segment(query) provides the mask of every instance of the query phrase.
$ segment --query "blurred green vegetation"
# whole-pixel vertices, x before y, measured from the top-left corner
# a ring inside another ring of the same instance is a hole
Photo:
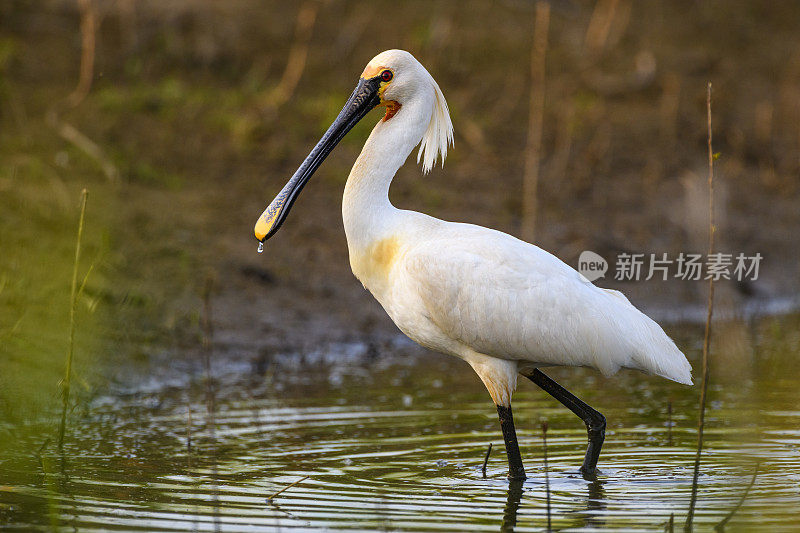
[[[74,235],[77,225],[75,198],[59,178],[46,174],[35,164],[3,168],[5,190],[0,200],[3,215],[0,226],[3,237],[2,274],[0,294],[0,383],[3,410],[16,418],[16,409],[31,406],[26,393],[36,391],[39,384],[53,378],[52,367],[63,361],[68,319],[68,298],[64,298],[64,286],[69,283],[71,270],[68,262],[60,259],[74,250]],[[85,298],[81,310],[82,334],[92,328],[91,316],[97,302]],[[91,243],[86,250],[91,257],[100,254],[98,231],[91,231]],[[85,340],[94,337],[81,335],[79,345],[85,351]],[[66,223],[71,219],[75,221],[74,225]]]
[[[197,346],[200,287],[209,272],[218,274],[219,321],[231,338],[293,346],[312,316],[325,316],[325,328],[312,328],[317,339],[335,335],[334,329],[363,332],[392,329],[382,312],[351,278],[338,210],[342,184],[375,119],[364,120],[329,158],[264,256],[255,256],[252,223],[339,110],[366,62],[383,49],[398,47],[412,51],[439,81],[450,105],[457,141],[446,166],[422,178],[413,162],[401,169],[391,195],[396,204],[448,219],[474,222],[514,233],[519,230],[521,173],[528,118],[528,87],[532,2],[383,1],[94,2],[98,27],[91,90],[74,109],[64,103],[77,84],[81,56],[80,11],[73,0],[9,0],[0,5],[0,419],[20,421],[58,405],[58,385],[66,352],[69,288],[80,189],[90,189],[82,272],[96,264],[79,308],[76,377],[84,396],[92,395],[94,378],[154,356],[166,346]],[[720,151],[721,243],[731,249],[766,252],[765,290],[778,294],[797,289],[800,168],[800,38],[796,28],[800,4],[736,2],[619,2],[599,45],[588,46],[587,33],[609,2],[554,2],[548,54],[541,190],[541,245],[571,263],[581,250],[685,250],[704,240],[705,226],[693,227],[685,214],[694,196],[687,184],[703,172],[705,143],[705,83],[714,81],[715,150]],[[69,124],[100,148],[100,160],[59,134],[58,124]],[[296,84],[290,83],[289,57],[307,48]],[[656,297],[699,296],[700,285],[658,293]],[[311,25],[301,32],[296,22],[313,11]],[[118,182],[107,177],[103,164],[116,170]],[[313,261],[325,269],[298,268]]]

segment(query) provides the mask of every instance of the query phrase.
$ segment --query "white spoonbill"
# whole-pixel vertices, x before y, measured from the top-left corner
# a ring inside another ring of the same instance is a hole
[[[542,373],[540,367],[559,366],[593,367],[610,376],[622,367],[636,369],[685,384],[691,384],[691,365],[659,325],[634,307],[621,292],[595,287],[554,255],[502,232],[470,224],[443,221],[421,213],[394,208],[387,195],[393,176],[419,143],[418,159],[427,173],[439,157],[443,163],[454,134],[445,98],[430,73],[408,52],[391,49],[379,54],[367,64],[355,89],[337,118],[254,226],[260,246],[279,229],[302,188],[343,136],[375,106],[386,106],[386,113],[373,129],[349,175],[343,195],[342,210],[352,272],[375,297],[402,332],[425,348],[458,357],[469,363],[482,380],[497,407],[508,456],[510,479],[525,479],[510,405],[519,373],[528,378],[581,418],[588,428],[589,444],[581,470],[585,477],[594,477],[606,427],[604,416]]]

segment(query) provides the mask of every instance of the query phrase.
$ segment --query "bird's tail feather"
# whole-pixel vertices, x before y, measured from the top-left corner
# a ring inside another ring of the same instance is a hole
[[[609,294],[624,301],[619,303],[624,309],[624,313],[609,315],[623,317],[627,314],[633,314],[638,316],[630,316],[628,320],[624,320],[618,325],[623,326],[624,335],[630,350],[630,362],[622,366],[637,369],[687,385],[692,385],[692,369],[686,357],[658,324],[631,304],[621,292],[607,290]]]

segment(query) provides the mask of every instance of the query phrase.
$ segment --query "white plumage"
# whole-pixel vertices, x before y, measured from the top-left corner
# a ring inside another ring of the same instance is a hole
[[[564,365],[592,367],[609,376],[621,368],[636,369],[691,385],[691,366],[672,341],[655,322],[635,308],[620,292],[599,288],[586,281],[573,269],[544,250],[503,233],[475,225],[445,222],[417,212],[395,209],[387,199],[391,179],[418,143],[426,172],[439,156],[443,163],[453,132],[444,96],[432,77],[411,54],[395,49],[375,56],[366,69],[392,68],[394,76],[380,98],[400,105],[394,116],[376,124],[348,178],[343,199],[343,217],[353,272],[406,335],[425,347],[462,358],[472,365],[498,405],[509,406],[518,373],[528,375],[535,367]]]
[[[352,169],[345,187],[342,208],[352,270],[403,332],[423,346],[465,359],[481,378],[495,402],[506,447],[510,480],[526,479],[510,403],[520,373],[525,376],[583,420],[587,427],[588,447],[580,470],[585,479],[594,479],[606,428],[606,417],[540,371],[539,367],[566,365],[592,367],[608,375],[625,366],[691,385],[691,367],[684,356],[658,325],[630,304],[620,292],[595,287],[559,259],[535,246],[497,231],[469,224],[445,222],[417,212],[395,209],[387,196],[392,179],[417,144],[424,172],[428,172],[439,157],[443,163],[454,133],[443,93],[428,72],[407,51],[391,50],[377,55],[367,66],[343,109],[291,178],[257,220],[254,231],[262,246],[282,225],[301,190],[341,138],[375,106],[387,106],[386,114],[373,130]]]

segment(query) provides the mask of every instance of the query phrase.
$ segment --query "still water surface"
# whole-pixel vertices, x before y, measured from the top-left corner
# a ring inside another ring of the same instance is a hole
[[[15,440],[0,459],[0,523],[11,529],[146,530],[284,530],[545,531],[549,520],[553,530],[664,530],[673,515],[676,529],[681,531],[689,501],[696,436],[697,390],[626,370],[610,379],[582,369],[557,369],[550,374],[607,415],[609,426],[597,481],[587,482],[577,474],[587,442],[583,423],[528,381],[521,382],[512,404],[529,479],[520,486],[508,485],[504,450],[494,407],[476,375],[461,361],[418,351],[400,342],[390,354],[357,345],[332,346],[326,353],[301,356],[284,355],[254,366],[242,358],[214,353],[208,381],[202,364],[155,372],[146,379],[126,383],[75,414],[63,455],[49,445],[37,456],[45,431],[4,429]],[[792,355],[768,361],[774,370],[760,374],[752,361],[740,372],[712,384],[696,521],[699,530],[708,530],[737,505],[758,461],[756,483],[726,530],[800,531],[800,383]],[[548,468],[544,469],[541,420],[547,420]],[[494,443],[485,480],[480,471],[488,443]],[[267,497],[305,476],[309,477],[268,502]],[[666,410],[672,400],[672,428]],[[698,375],[697,353],[691,354]]]

